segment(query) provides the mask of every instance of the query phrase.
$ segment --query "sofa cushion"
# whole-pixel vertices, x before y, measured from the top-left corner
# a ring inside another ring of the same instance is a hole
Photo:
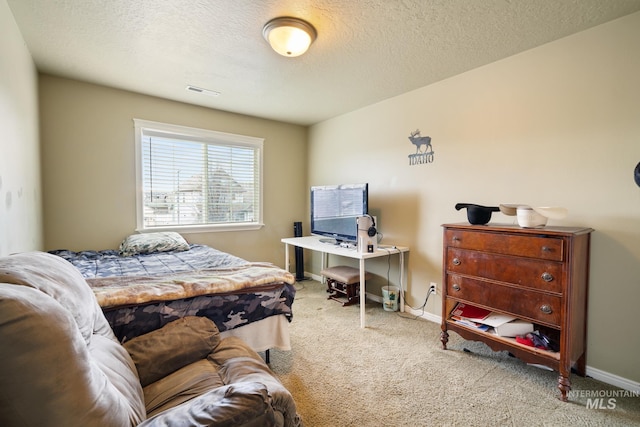
[[[158,414],[142,423],[140,427],[160,426],[167,427],[202,426],[231,427],[266,427],[277,426],[273,410],[270,405],[270,399],[268,390],[263,384],[254,382],[241,382],[239,383],[220,387],[197,397],[183,404]]]
[[[222,340],[213,353],[209,354],[208,359],[221,366],[219,374],[225,384],[234,384],[240,382],[257,382],[267,386],[271,399],[271,405],[274,410],[274,415],[278,425],[297,427],[302,426],[302,421],[297,413],[296,405],[290,393],[274,375],[258,354],[250,348],[240,339],[236,337],[227,337]]]
[[[220,375],[223,381],[228,384],[235,384],[239,382],[258,382],[265,385],[269,391],[271,399],[271,405],[277,420],[283,421],[279,424],[294,427],[301,427],[302,421],[297,413],[296,405],[290,393],[272,373],[268,366],[261,361],[253,357],[240,357],[229,358],[220,369]]]
[[[215,363],[222,366],[230,359],[241,357],[248,357],[253,358],[262,363],[262,358],[241,339],[234,336],[228,336],[221,341],[213,353],[209,354],[208,358]]]
[[[37,289],[26,286],[0,283],[0,425],[77,426],[98,426],[102,427],[136,425],[146,418],[141,388],[129,355],[115,339],[103,336],[94,337],[89,347],[71,313],[56,300]],[[60,270],[40,273],[45,281],[60,274]],[[65,295],[67,305],[75,306],[69,295]]]
[[[32,287],[50,296],[61,304],[73,317],[84,339],[88,343],[98,322],[98,327],[103,333],[113,334],[97,303],[95,296],[78,270],[66,260],[51,254],[42,252],[28,252],[0,258],[0,282]]]
[[[214,322],[209,319],[202,317],[188,316],[171,322],[159,329],[134,338],[124,344],[136,365],[142,386],[146,386],[192,363],[205,358],[220,342],[219,332]]]
[[[219,374],[220,367],[212,363],[208,359],[203,359],[190,364],[143,388],[147,414],[150,417],[180,404],[209,391],[225,385]]]

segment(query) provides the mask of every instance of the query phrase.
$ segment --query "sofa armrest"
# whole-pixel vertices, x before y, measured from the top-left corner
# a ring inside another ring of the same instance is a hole
[[[301,427],[303,423],[297,412],[296,404],[291,394],[282,384],[264,362],[260,359],[257,360],[252,357],[238,357],[227,360],[221,367],[220,374],[223,380],[227,384],[237,384],[243,381],[264,384],[268,390],[269,395],[271,399],[271,406],[275,412],[276,418],[280,424],[289,427]]]
[[[142,427],[181,427],[187,425],[201,425],[223,427],[268,427],[277,426],[268,391],[265,385],[257,382],[242,382],[221,387],[204,394],[150,418],[138,425]]]

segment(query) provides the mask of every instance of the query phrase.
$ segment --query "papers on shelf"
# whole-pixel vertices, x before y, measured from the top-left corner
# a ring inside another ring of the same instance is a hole
[[[512,321],[518,319],[514,316],[504,314],[492,312],[489,316],[482,320],[482,323],[486,324],[495,328]]]
[[[458,303],[454,309],[451,313],[453,318],[458,318],[470,320],[473,322],[479,322],[491,314],[491,311],[478,307],[462,303]]]
[[[498,326],[494,327],[494,329],[497,335],[505,337],[513,337],[523,335],[525,335],[534,331],[534,327],[532,323],[517,319]]]
[[[478,307],[462,303],[458,303],[451,313],[451,319],[458,323],[484,331],[489,331],[497,335],[507,337],[513,337],[517,335],[525,335],[526,333],[533,332],[533,324],[516,318],[515,316],[494,312]]]
[[[457,323],[470,327],[476,328],[483,331],[488,331],[491,327],[488,325],[471,321],[466,319],[458,318],[456,318],[452,316],[452,319]]]

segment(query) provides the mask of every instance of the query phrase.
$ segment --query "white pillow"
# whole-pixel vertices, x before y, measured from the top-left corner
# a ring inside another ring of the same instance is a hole
[[[156,252],[177,251],[185,251],[190,249],[189,245],[183,237],[176,232],[156,232],[150,233],[135,234],[126,237],[120,245],[119,251],[121,256],[130,256],[138,254],[147,254]]]

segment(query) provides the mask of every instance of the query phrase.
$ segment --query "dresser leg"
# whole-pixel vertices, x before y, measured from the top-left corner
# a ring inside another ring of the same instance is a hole
[[[567,402],[568,400],[567,394],[571,389],[571,383],[569,377],[564,375],[560,374],[558,378],[558,388],[561,392],[561,395],[560,400]]]
[[[442,347],[445,351],[447,348],[447,344],[449,335],[447,331],[446,330],[442,330],[440,337],[442,343]]]

